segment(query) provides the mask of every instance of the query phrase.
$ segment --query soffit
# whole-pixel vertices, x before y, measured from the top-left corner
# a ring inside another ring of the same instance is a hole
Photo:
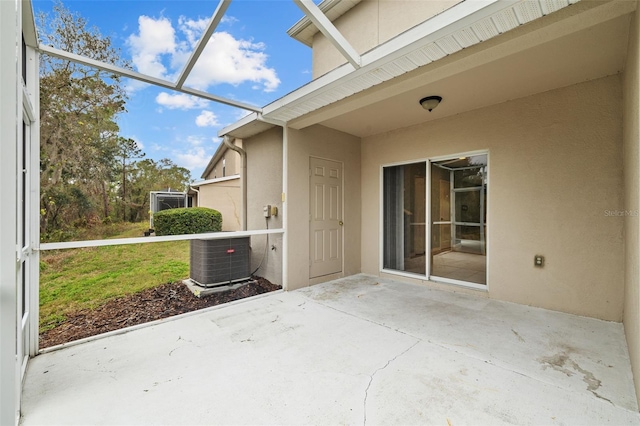
[[[355,71],[350,64],[343,65],[263,108],[262,113],[252,113],[241,120],[221,130],[219,134],[247,138],[276,125],[287,125],[292,128],[299,129],[315,124],[323,124],[357,135],[367,135],[400,127],[391,123],[410,123],[424,121],[425,117],[416,118],[414,109],[413,121],[401,114],[395,114],[398,120],[387,120],[390,124],[376,128],[357,128],[356,116],[350,113],[420,87],[426,90],[439,89],[428,85],[533,48],[635,11],[636,2],[614,0],[594,1],[539,1],[535,0],[497,1],[489,0],[484,2],[463,2],[362,55],[363,66]],[[466,79],[466,83],[481,82],[479,74]],[[443,116],[444,103],[430,117]],[[588,79],[606,72],[616,72],[598,70],[583,78]],[[597,53],[596,49],[582,46],[587,54]],[[524,96],[529,92],[512,92],[510,96]],[[612,53],[606,46],[602,51],[605,57]],[[418,93],[415,102],[422,96],[435,93]],[[367,122],[364,113],[357,120]],[[396,111],[387,109],[390,118]],[[482,40],[477,34],[485,34],[487,38]],[[414,102],[401,102],[397,104],[408,105]],[[624,56],[616,53],[617,61]],[[562,62],[572,55],[559,58]],[[524,76],[530,70],[521,70]],[[463,40],[472,40],[471,45]],[[399,107],[398,112],[406,110]],[[628,24],[623,27],[627,32]],[[475,107],[470,103],[467,108]],[[566,80],[575,80],[575,76]]]
[[[567,7],[579,0],[525,0],[516,2],[506,1],[485,3],[475,2],[463,2],[413,28],[391,40],[362,55],[363,67],[354,71],[350,64],[346,64],[307,85],[302,88],[263,108],[263,116],[269,119],[288,122],[311,112],[429,64],[490,39],[532,21]]]
[[[288,35],[310,47],[312,47],[313,37],[319,30],[306,15],[291,27],[287,32]],[[362,0],[324,0],[317,6],[325,15],[332,22],[341,16],[360,2]]]
[[[328,114],[318,114],[315,120],[292,121],[291,127],[300,128],[311,122],[316,123],[357,136],[364,137],[445,117],[581,82],[619,73],[623,70],[625,62],[630,18],[627,14],[565,36],[457,73],[440,78],[433,78],[426,73],[409,80],[405,84],[389,85],[379,96],[385,98],[375,101],[376,97],[371,95],[372,102]],[[419,99],[430,95],[438,95],[443,97],[441,104],[431,112],[425,111],[419,104]],[[483,52],[489,56],[492,52]]]

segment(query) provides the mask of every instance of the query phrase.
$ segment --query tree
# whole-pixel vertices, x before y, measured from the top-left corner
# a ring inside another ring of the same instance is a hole
[[[43,237],[59,227],[72,225],[79,220],[87,221],[90,217],[105,218],[109,215],[108,195],[116,166],[116,157],[118,145],[116,115],[125,111],[126,94],[120,76],[42,54],[41,59],[40,106],[41,134],[41,208],[43,212],[42,229]],[[38,15],[41,42],[62,50],[130,69],[130,64],[122,58],[118,49],[114,48],[109,37],[102,36],[95,27],[89,28],[86,19],[66,9],[59,1],[53,7],[53,17],[43,14]],[[79,199],[86,200],[85,208],[79,209],[61,204],[63,200]],[[102,211],[96,207],[102,204]]]
[[[127,186],[127,167],[132,160],[143,158],[145,155],[134,140],[129,138],[118,137],[118,156],[121,167],[122,174],[121,187],[121,195],[123,214],[123,221],[127,221],[127,214],[126,210],[127,204],[127,192],[126,190]]]

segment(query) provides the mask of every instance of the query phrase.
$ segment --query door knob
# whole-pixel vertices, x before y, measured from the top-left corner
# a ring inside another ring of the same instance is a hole
[[[343,226],[344,222],[343,224],[343,221],[339,221],[339,225],[342,226]]]

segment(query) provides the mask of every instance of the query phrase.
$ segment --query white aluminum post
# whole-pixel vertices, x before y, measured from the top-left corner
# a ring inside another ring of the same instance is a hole
[[[282,152],[283,158],[282,173],[282,227],[284,231],[282,242],[282,249],[283,253],[282,260],[282,289],[289,290],[288,275],[288,259],[289,255],[288,250],[289,245],[288,214],[288,150],[288,126],[286,122],[282,124],[283,134]]]
[[[39,252],[40,230],[40,128],[39,63],[39,55],[35,47],[27,46],[28,63],[27,68],[29,82],[28,89],[35,116],[31,124],[29,147],[30,151],[29,178],[29,186],[30,208],[27,215],[30,239],[29,243],[30,247],[30,279],[28,283],[31,303],[29,308],[30,312],[30,344],[29,348],[30,356],[35,356],[39,349],[39,266],[40,256]]]
[[[2,0],[0,4],[0,57],[4,59],[0,63],[0,113],[0,183],[0,199],[8,200],[8,204],[0,210],[0,424],[7,425],[17,424],[20,386],[18,364],[16,359],[17,319],[17,214],[16,208],[17,192],[17,129],[23,105],[18,105],[18,89],[22,90],[19,78],[18,65],[21,28],[20,3],[16,0]]]
[[[181,89],[207,44],[211,36],[222,19],[232,0],[221,0],[210,21],[206,29],[203,33],[201,37],[187,62],[176,83],[176,88]]]
[[[255,112],[261,112],[261,108],[242,102],[218,96],[199,90],[190,88],[180,87],[169,81],[144,74],[106,63],[41,44],[38,48],[41,53],[45,53],[49,55],[109,72],[122,76],[144,82],[152,85],[169,89],[227,105]]]

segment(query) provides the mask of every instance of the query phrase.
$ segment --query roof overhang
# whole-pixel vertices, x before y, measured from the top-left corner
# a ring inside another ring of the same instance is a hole
[[[579,0],[481,0],[462,2],[369,51],[361,56],[361,68],[355,70],[349,62],[264,107],[261,113],[254,113],[221,130],[219,134],[245,138],[265,130],[277,123],[290,123],[314,112],[423,67],[428,66],[456,53],[487,41],[578,2]],[[586,2],[585,8],[594,8],[605,3],[617,3],[612,2]],[[625,8],[635,8],[635,2],[619,2],[628,3]],[[315,123],[307,122],[297,128]]]
[[[212,179],[203,180],[203,181],[192,182],[189,186],[190,188],[199,187],[207,185],[212,184],[228,181],[240,179],[241,175],[232,175],[230,176]]]
[[[31,0],[22,0],[22,29],[25,40],[26,45],[33,48],[37,48],[38,44],[37,30],[35,23],[35,18],[33,13],[33,9]]]
[[[218,161],[223,157],[228,148],[222,141],[217,149],[202,173],[201,178],[205,179],[207,175],[209,175],[213,170]],[[191,184],[192,186],[195,184]]]
[[[320,31],[317,27],[307,15],[292,26],[287,32],[288,35],[311,48],[314,35]],[[324,0],[317,6],[331,22],[332,22],[341,16],[362,1],[360,0]]]
[[[265,130],[271,125],[255,121],[268,120],[274,123],[286,123],[289,127],[298,129],[319,123],[327,125],[327,121],[353,110],[392,96],[399,90],[398,84],[404,82],[403,90],[425,84],[425,74],[434,81],[456,74],[472,66],[468,57],[476,53],[473,66],[483,62],[487,63],[544,43],[634,11],[636,2],[610,0],[594,2],[562,1],[499,1],[463,2],[362,55],[363,67],[354,71],[350,64],[345,64],[263,108],[262,114],[251,114],[244,119],[222,130],[219,134],[242,135],[247,137]],[[509,36],[492,39],[509,31]]]

